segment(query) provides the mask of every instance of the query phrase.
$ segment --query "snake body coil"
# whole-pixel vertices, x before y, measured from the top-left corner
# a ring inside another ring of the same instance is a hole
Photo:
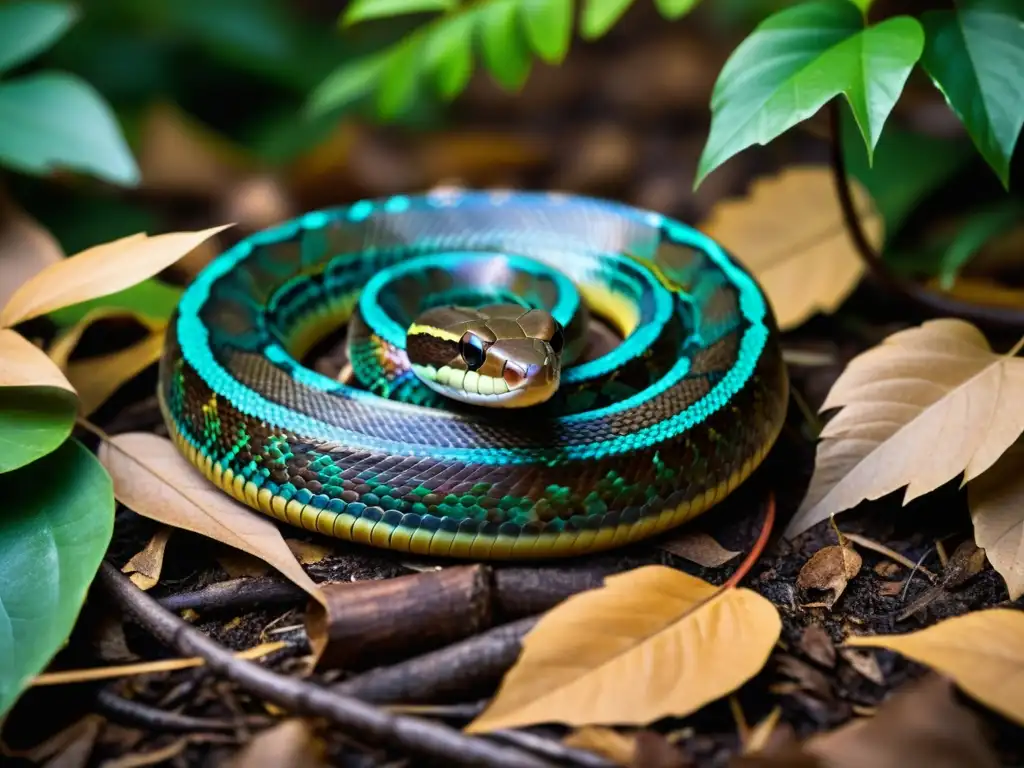
[[[297,526],[339,538],[414,553],[482,559],[532,558],[593,552],[645,538],[691,519],[723,499],[759,465],[781,430],[789,390],[771,311],[752,277],[711,240],[680,222],[615,203],[565,195],[497,192],[438,192],[419,197],[396,197],[313,213],[249,237],[215,259],[187,289],[171,322],[160,367],[159,393],[166,423],[179,449],[212,482],[252,508]],[[316,342],[347,323],[350,382],[325,376],[300,363]]]

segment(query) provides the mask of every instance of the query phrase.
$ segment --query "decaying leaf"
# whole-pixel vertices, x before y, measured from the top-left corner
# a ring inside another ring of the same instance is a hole
[[[975,543],[984,550],[993,567],[1004,579],[1011,601],[1024,594],[1024,471],[1024,441],[1018,441],[989,469],[968,485],[967,493],[974,529]]]
[[[850,648],[842,648],[840,653],[845,661],[859,674],[866,679],[880,686],[884,686],[886,682],[885,678],[877,661],[874,656],[867,653],[856,651]]]
[[[301,718],[289,718],[259,733],[226,764],[231,768],[280,768],[284,766],[302,766],[302,768],[323,768],[329,764],[325,759],[325,743],[316,734],[309,721]]]
[[[728,550],[719,544],[713,537],[706,533],[699,532],[685,532],[679,535],[675,535],[659,544],[660,548],[685,559],[707,568],[719,567],[739,556],[741,552]]]
[[[57,365],[39,348],[13,330],[0,328],[0,360],[4,361],[0,369],[0,387],[53,387],[75,394],[75,389]]]
[[[811,624],[803,630],[799,643],[799,648],[804,655],[816,662],[828,668],[834,667],[836,660],[836,649],[827,631],[819,624]]]
[[[804,590],[818,590],[828,593],[824,603],[826,607],[831,608],[844,591],[849,581],[859,573],[862,565],[862,558],[852,546],[831,545],[823,547],[812,555],[800,570],[796,582],[798,588]]]
[[[882,344],[854,358],[830,391],[821,409],[843,408],[824,428],[808,493],[786,532],[791,537],[840,512],[906,487],[903,504],[931,491],[962,473],[966,483],[991,467],[1024,430],[1024,359],[993,353],[981,331],[969,323],[954,319],[939,319],[888,336]]]
[[[847,639],[846,646],[881,647],[889,649],[949,676],[967,694],[1016,723],[1024,725],[1024,686],[1019,682],[1024,676],[1024,612],[1012,609],[994,608],[965,614],[945,620],[919,631],[898,635],[853,636]]]
[[[715,586],[665,566],[648,566],[608,577],[603,587],[575,595],[548,612],[524,639],[520,657],[504,679],[489,708],[466,728],[471,734],[552,721],[572,725],[646,724],[667,715],[684,716],[738,688],[763,667],[781,631],[781,621],[774,605],[753,591],[739,588],[719,592]]]
[[[700,229],[721,243],[754,273],[764,289],[782,330],[794,328],[818,312],[833,313],[854,289],[862,277],[864,266],[846,231],[831,172],[826,166],[790,168],[775,177],[754,182],[747,197],[720,202]],[[868,238],[877,248],[883,239],[882,220],[865,190],[854,182],[853,187],[855,204]]]
[[[56,238],[18,206],[5,190],[0,187],[0,307],[4,306],[18,288],[37,273],[64,258],[64,253]]]
[[[147,544],[145,548],[132,557],[122,568],[122,572],[129,575],[131,581],[143,591],[149,590],[157,584],[159,580],[167,544],[173,529],[168,527],[160,527]]]
[[[116,499],[138,513],[171,526],[191,531],[247,552],[267,562],[322,604],[324,600],[321,590],[307,575],[288,548],[280,531],[270,518],[262,516],[232,499],[207,480],[182,457],[168,439],[146,433],[124,433],[101,445],[98,456],[113,478]]]
[[[68,364],[67,377],[78,392],[80,403],[79,413],[88,417],[121,387],[158,361],[163,351],[164,333],[159,331],[150,333],[140,341],[126,348],[107,354],[88,358]]]
[[[157,274],[215,234],[231,226],[227,224],[195,232],[173,232],[150,237],[142,232],[88,249],[76,255],[52,264],[36,274],[20,287],[0,311],[0,327],[8,327],[57,309],[120,291]]]
[[[333,548],[328,545],[296,539],[289,538],[284,541],[299,562],[304,565],[309,565],[319,563],[334,553]]]

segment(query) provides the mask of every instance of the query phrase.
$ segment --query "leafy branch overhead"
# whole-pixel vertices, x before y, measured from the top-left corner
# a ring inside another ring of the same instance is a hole
[[[438,97],[451,101],[465,89],[474,70],[477,53],[496,82],[509,91],[519,91],[529,75],[534,56],[551,65],[560,64],[568,54],[573,34],[574,0],[485,0],[460,6],[453,0],[354,0],[340,21],[346,27],[375,20],[415,14],[439,14],[398,42],[341,67],[326,78],[310,97],[309,109],[315,114],[342,108],[375,92],[377,113],[383,119],[393,119],[415,99],[421,74],[431,79]],[[607,33],[628,9],[634,0],[584,0],[578,22],[580,35],[586,40],[595,40]],[[654,0],[658,10],[667,20],[682,18],[699,0]]]
[[[841,94],[850,106],[871,160],[884,125],[918,61],[963,123],[978,150],[1008,188],[1009,162],[1024,122],[1024,105],[1016,91],[1019,84],[1005,73],[1024,71],[1024,5],[1013,0],[963,0],[955,10],[925,12],[920,21],[909,16],[896,16],[870,25],[860,4],[845,0],[817,0],[785,9],[766,19],[732,54],[719,76],[711,97],[712,124],[695,179],[695,187],[716,168],[751,145],[764,145],[811,116]]]

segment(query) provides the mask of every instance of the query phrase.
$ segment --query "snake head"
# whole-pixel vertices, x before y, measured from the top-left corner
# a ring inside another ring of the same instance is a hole
[[[421,313],[406,331],[406,351],[414,373],[431,389],[449,398],[470,404],[503,408],[527,407],[547,401],[557,390],[560,382],[561,355],[564,344],[564,329],[547,311],[536,309],[527,310],[514,304],[498,304],[476,308],[454,307],[436,307]]]

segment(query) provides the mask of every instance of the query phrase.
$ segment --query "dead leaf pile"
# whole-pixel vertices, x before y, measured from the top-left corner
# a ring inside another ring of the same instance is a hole
[[[706,582],[665,566],[648,566],[608,577],[603,587],[573,596],[548,612],[525,638],[519,659],[508,673],[487,709],[466,728],[471,734],[553,721],[570,725],[644,725],[666,716],[684,716],[735,690],[762,669],[781,632],[781,619],[772,603],[749,589],[733,588],[722,591]]]

